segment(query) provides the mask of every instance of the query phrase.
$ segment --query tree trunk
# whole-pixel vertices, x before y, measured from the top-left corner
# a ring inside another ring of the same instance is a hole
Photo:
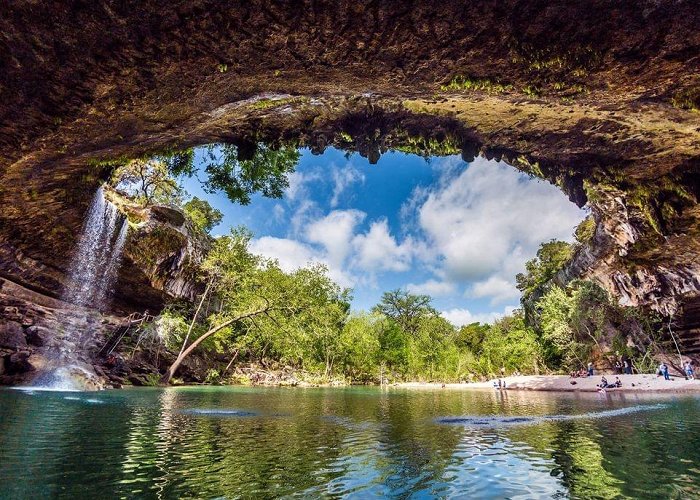
[[[234,355],[232,357],[230,361],[226,367],[223,373],[226,374],[234,362],[237,358],[239,353],[239,349],[235,349]]]
[[[209,281],[201,298],[192,320],[188,329],[188,331],[184,340],[180,351],[178,357],[182,355],[183,352],[188,341],[199,313],[201,309],[205,299],[213,283],[214,277],[212,276]]]
[[[177,359],[172,364],[166,372],[161,378],[161,384],[166,385],[168,384],[185,358],[200,344],[205,340],[221,330],[238,321],[259,315],[268,311],[271,307],[267,306],[266,307],[244,314],[239,315],[211,329],[197,339],[188,347],[178,355]]]

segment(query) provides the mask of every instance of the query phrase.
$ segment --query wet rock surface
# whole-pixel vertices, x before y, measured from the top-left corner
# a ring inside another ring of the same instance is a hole
[[[14,321],[6,321],[2,324],[0,324],[0,347],[9,348],[19,348],[26,347],[27,345],[24,331],[21,324]]]

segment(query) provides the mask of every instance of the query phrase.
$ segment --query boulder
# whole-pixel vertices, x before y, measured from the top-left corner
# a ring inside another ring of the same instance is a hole
[[[6,321],[0,325],[0,347],[3,347],[11,349],[22,348],[26,348],[27,344],[24,331],[20,323],[12,321]]]
[[[31,345],[39,347],[42,347],[46,345],[51,337],[51,331],[47,328],[39,326],[30,326],[26,331],[26,341]]]
[[[34,370],[34,367],[29,360],[31,353],[28,351],[19,351],[6,356],[4,357],[5,372],[6,374],[11,375],[26,373]]]
[[[159,205],[151,206],[151,215],[156,221],[174,226],[175,227],[181,227],[185,222],[185,217],[183,211],[171,207]]]

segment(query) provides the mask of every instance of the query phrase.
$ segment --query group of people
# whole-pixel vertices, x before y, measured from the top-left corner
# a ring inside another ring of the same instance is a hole
[[[669,368],[668,366],[665,362],[661,362],[657,370],[657,376],[663,376],[665,380],[670,380],[669,372]]]
[[[606,389],[615,388],[620,388],[622,387],[622,383],[618,375],[615,378],[615,382],[609,384],[605,376],[603,376],[601,380],[601,383],[597,385],[601,391],[605,391]]]
[[[586,369],[575,370],[571,372],[570,373],[570,377],[573,378],[582,378],[589,377],[594,375],[594,371],[593,364],[589,362]]]
[[[617,359],[614,364],[615,370],[617,374],[633,374],[631,359],[624,357],[621,359]]]
[[[687,380],[694,380],[694,366],[692,360],[686,360],[683,365],[683,371]],[[657,376],[663,376],[665,380],[670,380],[669,369],[668,365],[664,362],[661,362],[657,370]]]
[[[616,374],[633,374],[631,359],[624,357],[615,361],[614,366]],[[575,370],[570,373],[571,378],[586,377],[594,376],[593,364],[589,362],[586,369]],[[607,379],[603,376],[600,384],[596,385],[602,391],[609,388],[618,388],[622,386],[620,379],[617,375],[614,383],[608,383]],[[683,369],[686,379],[690,380],[694,380],[694,366],[692,360],[686,360],[683,365]],[[658,367],[657,372],[657,376],[663,376],[665,380],[670,380],[669,367],[667,363],[661,362]]]
[[[504,379],[498,378],[498,380],[497,381],[493,380],[493,385],[494,389],[501,390],[506,389],[506,380]]]

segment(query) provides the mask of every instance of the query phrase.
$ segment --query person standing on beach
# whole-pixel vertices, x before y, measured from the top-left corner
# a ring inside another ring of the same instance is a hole
[[[684,368],[686,375],[687,379],[691,380],[694,379],[694,371],[692,367],[691,361],[687,361],[685,364]]]
[[[662,362],[660,366],[660,370],[665,380],[670,380],[668,365],[664,362]]]
[[[593,366],[592,362],[589,362],[588,364],[587,371],[587,375],[589,376],[593,376],[594,374]]]

